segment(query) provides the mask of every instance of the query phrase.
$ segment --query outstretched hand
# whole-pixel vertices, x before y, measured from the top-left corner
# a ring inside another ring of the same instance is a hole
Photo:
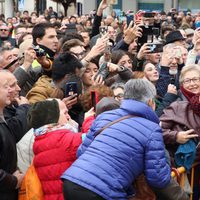
[[[185,131],[181,131],[177,133],[177,136],[176,141],[181,144],[183,144],[189,141],[189,139],[191,139],[199,136],[198,135],[198,134],[195,133],[194,129],[192,129]]]

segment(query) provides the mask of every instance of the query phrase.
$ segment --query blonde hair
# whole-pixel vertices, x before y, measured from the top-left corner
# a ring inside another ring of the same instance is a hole
[[[198,74],[200,78],[200,69],[199,65],[193,64],[192,65],[188,65],[184,67],[183,68],[180,75],[179,80],[180,84],[182,84],[184,79],[185,74],[190,71],[194,71],[198,73],[196,74]]]

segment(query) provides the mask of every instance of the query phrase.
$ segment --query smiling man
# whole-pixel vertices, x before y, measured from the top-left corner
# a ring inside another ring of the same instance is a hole
[[[22,182],[23,178],[23,174],[17,170],[17,157],[16,144],[21,138],[25,133],[22,127],[22,120],[17,119],[16,117],[6,120],[3,112],[6,106],[11,103],[11,97],[12,89],[9,83],[7,76],[12,73],[2,70],[0,72],[0,91],[1,95],[0,100],[0,194],[1,200],[18,200],[18,189]],[[20,117],[26,120],[27,111],[25,111],[22,116],[20,112]],[[17,114],[19,115],[19,111]]]

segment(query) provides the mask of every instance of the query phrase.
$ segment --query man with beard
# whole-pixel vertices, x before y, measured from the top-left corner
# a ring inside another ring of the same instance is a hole
[[[184,66],[181,49],[170,44],[169,44],[165,46],[164,49],[161,59],[160,65],[161,65],[160,77],[156,84],[157,90],[157,94],[159,97],[163,97],[166,94],[169,83],[175,85],[177,90],[179,89],[179,76],[183,66]]]

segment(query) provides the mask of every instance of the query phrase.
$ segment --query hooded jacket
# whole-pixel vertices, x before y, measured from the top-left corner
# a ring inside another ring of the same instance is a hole
[[[62,176],[62,179],[67,179],[79,185],[96,193],[105,199],[109,200],[118,199],[123,200],[127,199],[128,194],[130,187],[135,179],[142,173],[144,173],[149,184],[154,187],[163,188],[170,182],[170,168],[166,161],[163,140],[158,118],[151,108],[145,104],[134,100],[123,100],[121,107],[118,109],[102,113],[93,123],[91,128],[78,152],[80,156]],[[133,115],[135,116],[116,123],[103,131],[95,138],[95,133],[109,123],[126,115]]]

